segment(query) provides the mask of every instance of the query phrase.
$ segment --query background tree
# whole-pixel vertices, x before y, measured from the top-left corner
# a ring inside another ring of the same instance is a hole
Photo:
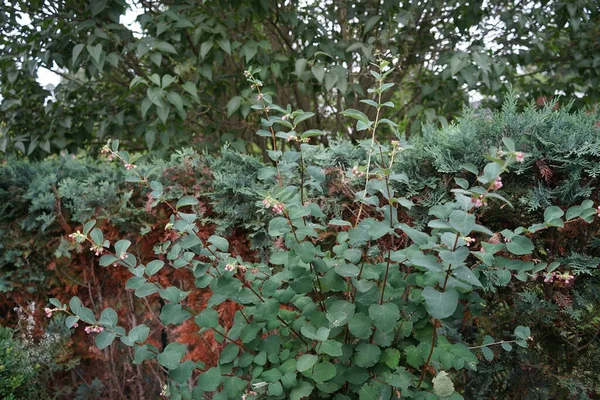
[[[598,30],[600,6],[596,0],[561,1],[557,0],[508,2],[503,0],[469,1],[428,0],[417,2],[377,1],[343,1],[285,2],[281,1],[111,0],[89,1],[7,0],[0,7],[0,146],[0,150],[39,157],[62,150],[73,152],[86,145],[96,151],[108,136],[121,138],[130,149],[150,148],[160,153],[170,147],[185,144],[214,147],[230,141],[237,149],[266,149],[264,138],[253,135],[258,121],[249,114],[251,103],[242,72],[250,66],[260,67],[266,93],[274,94],[280,103],[318,113],[312,127],[360,139],[364,131],[353,130],[332,111],[354,108],[370,113],[368,106],[358,101],[373,81],[367,67],[379,51],[396,67],[391,77],[400,90],[390,91],[399,105],[392,117],[409,134],[418,133],[423,122],[446,124],[468,103],[470,93],[479,92],[486,106],[497,107],[510,86],[520,89],[523,102],[561,94],[579,106],[598,102],[600,65]],[[63,81],[51,91],[41,88],[35,79],[41,66],[59,72]],[[139,11],[139,27],[125,26],[121,21],[130,6]]]

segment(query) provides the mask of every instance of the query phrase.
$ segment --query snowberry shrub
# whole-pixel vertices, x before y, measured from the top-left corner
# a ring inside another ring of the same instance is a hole
[[[198,231],[197,198],[186,196],[173,205],[165,202],[172,213],[168,227],[177,233],[177,240],[158,244],[163,254],[143,266],[129,250],[130,240],[109,243],[91,221],[72,237],[98,254],[101,266],[127,268],[133,275],[125,287],[139,297],[163,298],[160,323],[178,325],[192,318],[201,334],[210,330],[222,345],[217,366],[185,360],[186,346],[175,341],[160,349],[148,343],[150,327],[139,324],[128,331],[120,326],[115,310],[104,309],[99,316],[75,297],[66,305],[52,298],[53,310],[68,312],[67,327],[83,323],[89,332],[94,332],[97,346],[102,349],[117,340],[135,349],[134,364],[156,360],[168,373],[170,380],[161,393],[174,399],[299,399],[303,398],[364,399],[437,399],[461,399],[461,370],[477,370],[478,355],[490,361],[498,350],[511,351],[514,344],[525,348],[532,339],[528,327],[515,326],[513,337],[484,337],[475,343],[459,333],[464,320],[482,313],[483,281],[505,283],[514,276],[523,282],[542,273],[550,277],[556,264],[533,259],[535,233],[581,219],[590,223],[598,212],[589,200],[565,212],[556,206],[546,209],[543,223],[495,232],[478,223],[478,211],[494,202],[508,203],[497,191],[502,188],[501,175],[526,157],[508,137],[489,151],[489,162],[481,172],[474,165],[463,165],[470,178],[456,177],[453,201],[429,208],[430,223],[421,230],[399,217],[414,204],[397,193],[396,184],[407,179],[406,175],[392,172],[395,155],[404,149],[399,141],[380,143],[377,138],[378,129],[396,130],[396,124],[382,116],[391,102],[381,103],[382,94],[393,86],[384,82],[391,70],[383,60],[372,71],[377,85],[369,91],[374,98],[361,101],[376,109],[373,121],[359,110],[347,109],[342,116],[356,120],[356,129],[367,131],[369,138],[367,163],[347,170],[344,177],[362,187],[355,195],[355,202],[344,216],[326,216],[311,194],[327,197],[325,171],[308,164],[304,153],[310,149],[309,137],[324,134],[317,130],[300,131],[300,123],[312,117],[313,113],[276,106],[251,69],[246,75],[257,95],[253,108],[262,113],[262,129],[256,133],[269,138],[271,162],[258,172],[262,180],[273,180],[273,190],[263,194],[262,207],[272,215],[267,232],[277,243],[263,262],[255,263],[231,255],[227,239],[215,235],[203,240]],[[154,275],[166,268],[190,268],[195,278],[195,290],[210,290],[211,297],[205,309],[197,310],[185,302],[190,292],[158,283]],[[116,141],[104,147],[110,158],[119,159],[130,174],[128,180],[148,186],[153,198],[163,202],[163,185],[152,179],[153,170],[138,166]],[[215,307],[225,302],[236,303],[237,311],[229,329],[221,324]],[[335,236],[333,245],[323,238]]]

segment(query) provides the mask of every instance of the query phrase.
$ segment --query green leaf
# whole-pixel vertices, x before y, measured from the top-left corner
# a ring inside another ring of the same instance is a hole
[[[225,52],[229,55],[231,55],[231,45],[229,40],[225,38],[218,40],[219,47]]]
[[[99,63],[102,52],[102,45],[100,44],[96,44],[95,46],[87,45],[87,50],[90,55],[95,62]]]
[[[111,329],[113,329],[116,325],[118,321],[118,317],[116,312],[111,308],[107,308],[101,312],[101,317],[98,322],[100,324],[110,328]]]
[[[513,254],[518,255],[522,255],[531,254],[534,248],[534,244],[529,238],[518,235],[514,235],[506,245],[507,250]]]
[[[236,344],[230,343],[222,349],[220,354],[219,355],[219,364],[227,364],[232,362],[235,360],[239,353],[240,348]]]
[[[308,354],[304,354],[298,358],[297,367],[298,372],[302,372],[308,370],[314,366],[318,360],[318,358],[316,355]]]
[[[383,360],[387,366],[391,369],[395,369],[399,364],[400,358],[400,353],[398,349],[392,348],[387,348],[384,352],[383,356]]]
[[[358,121],[362,122],[367,125],[370,123],[369,118],[362,112],[358,110],[354,109],[347,109],[342,112],[342,115],[355,119]]]
[[[159,292],[159,288],[154,284],[149,282],[146,282],[136,288],[134,294],[138,297],[142,298]]]
[[[560,208],[556,206],[551,206],[547,208],[546,209],[544,213],[544,222],[547,223],[554,224],[554,220],[558,219],[561,223],[560,218],[564,215],[564,211]]]
[[[65,324],[67,328],[71,328],[79,321],[79,317],[75,316],[67,316],[66,321],[65,319]]]
[[[160,41],[154,45],[154,48],[164,53],[178,54],[177,53],[177,51],[174,46],[169,43],[162,41]]]
[[[179,304],[168,303],[164,305],[161,310],[159,317],[161,321],[164,325],[169,325],[173,324],[178,326],[193,316],[185,309]],[[161,295],[165,291],[161,290]],[[164,298],[166,296],[160,296]]]
[[[208,392],[212,392],[216,390],[220,386],[222,377],[221,376],[221,371],[220,367],[213,367],[206,371],[201,374],[198,378],[197,384],[203,391]]]
[[[107,347],[112,344],[112,343],[116,337],[116,333],[107,331],[106,330],[99,333],[98,334],[95,339],[95,343],[97,347],[101,350]]]
[[[215,246],[216,246],[219,251],[223,252],[227,252],[229,247],[229,243],[226,239],[219,236],[213,235],[208,238],[208,242],[209,242]]]
[[[481,347],[482,353],[487,361],[491,361],[494,359],[494,355],[493,351],[486,346],[482,346],[484,347]]]
[[[382,304],[372,304],[369,308],[369,317],[373,320],[375,327],[379,330],[383,332],[391,332],[394,328],[396,324],[400,317],[400,313],[399,309],[395,304],[391,303],[386,303]]]
[[[200,56],[203,58],[205,58],[208,53],[212,48],[214,43],[212,39],[202,43],[200,49]]]
[[[333,219],[328,222],[328,225],[337,226],[352,226],[352,224],[350,222],[342,220],[337,219]]]
[[[454,276],[458,279],[474,286],[482,287],[482,285],[478,278],[475,275],[472,270],[465,266],[461,266],[454,269],[453,272]]]
[[[356,338],[363,339],[367,339],[371,336],[372,326],[371,321],[364,313],[358,313],[351,317],[348,323],[348,327],[350,331]]]
[[[218,326],[218,312],[211,308],[205,308],[199,315],[195,317],[195,322],[198,326],[206,328],[214,328]]]
[[[304,398],[308,398],[314,389],[314,386],[309,383],[305,381],[299,381],[297,385],[291,390],[290,395],[290,400],[300,400]]]
[[[319,83],[322,83],[325,75],[325,68],[324,68],[323,64],[315,64],[311,69],[312,72],[316,79],[317,79]]]
[[[146,265],[145,270],[145,274],[148,276],[152,276],[162,269],[164,265],[164,262],[160,260],[153,260]]]
[[[333,378],[336,376],[336,369],[335,365],[327,361],[325,361],[315,365],[313,370],[312,377],[316,382],[324,382]]]
[[[75,66],[77,60],[82,51],[85,46],[82,44],[78,44],[74,46],[72,52],[72,66]]]
[[[178,383],[183,384],[190,378],[196,366],[194,362],[190,360],[186,360],[185,362],[181,364],[176,368],[169,371],[169,377]]]
[[[443,371],[440,371],[435,378],[432,379],[433,387],[434,387],[434,391],[437,396],[444,397],[450,396],[454,391],[454,386],[452,381],[449,377],[447,372]]]
[[[329,339],[322,342],[322,343],[319,349],[319,353],[322,353],[327,354],[331,356],[336,357],[342,356],[343,353],[342,348],[342,343],[339,342],[334,340]]]
[[[455,290],[451,289],[444,292],[440,292],[428,285],[422,292],[422,295],[426,302],[426,306],[427,310],[432,317],[439,319],[443,319],[452,315],[456,310],[458,303],[458,294]]]
[[[359,367],[368,368],[374,366],[379,360],[381,353],[381,349],[377,345],[368,343],[361,343],[356,346],[354,355],[353,356],[354,361]]]
[[[476,220],[474,215],[465,212],[461,210],[455,210],[450,213],[449,220],[450,225],[459,232],[460,232],[462,236],[466,236],[472,232],[476,225]]]
[[[185,345],[175,342],[173,342],[165,347],[164,351],[157,356],[157,360],[159,364],[165,367],[170,370],[179,367],[180,362],[185,354]]]
[[[184,197],[180,199],[177,203],[176,208],[178,209],[185,206],[189,206],[198,204],[199,202],[196,197],[192,196],[184,196]]]
[[[300,258],[303,263],[309,263],[314,260],[316,253],[316,249],[313,243],[309,241],[304,241],[296,246],[294,249],[296,253]]]
[[[242,99],[240,96],[236,96],[231,98],[227,104],[227,116],[230,117],[239,109],[242,101]],[[269,135],[270,137],[270,132]]]
[[[131,243],[129,240],[118,240],[120,241],[116,242],[114,246],[115,250],[115,254],[119,255],[125,254],[129,247],[130,247]]]
[[[403,223],[396,225],[405,233],[406,233],[413,242],[418,245],[425,245],[429,242],[430,236]]]
[[[295,65],[295,74],[299,77],[302,75],[306,67],[307,61],[305,58],[300,58],[296,60]]]

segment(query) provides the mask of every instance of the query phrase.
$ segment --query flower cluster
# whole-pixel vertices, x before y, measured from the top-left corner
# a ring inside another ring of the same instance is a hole
[[[44,309],[45,313],[48,319],[52,317],[52,313],[59,310],[55,308],[53,309],[47,307],[45,308]]]
[[[486,204],[486,202],[483,195],[478,196],[480,197],[473,197],[471,200],[473,204],[474,202],[475,207],[481,207]]]
[[[354,166],[351,170],[352,173],[357,177],[362,177],[366,174],[364,172],[360,171],[359,170],[357,166]]]
[[[90,251],[95,252],[96,257],[97,256],[100,255],[104,251],[103,247],[99,245],[93,244],[91,248],[90,246]]]
[[[506,155],[510,156],[514,156],[517,163],[521,163],[524,162],[525,154],[526,153],[520,152],[504,153],[504,151],[498,149],[497,156],[500,157],[500,158]]]
[[[518,163],[520,163],[524,162],[524,153],[520,152],[516,152],[515,154],[515,158]]]
[[[74,240],[78,242],[79,243],[83,242],[86,238],[87,237],[78,230],[76,232],[68,235],[69,238]]]
[[[87,334],[94,333],[99,333],[105,330],[104,329],[102,326],[96,325],[91,325],[93,326],[88,326],[84,329]]]
[[[284,204],[273,199],[269,197],[268,197],[264,199],[263,198],[262,203],[266,209],[272,208],[270,209],[277,214],[283,214],[284,208]]]
[[[235,272],[236,268],[237,270],[237,265],[235,263],[226,264],[225,268],[225,271],[230,272]]]
[[[393,139],[390,143],[394,148],[394,150],[398,151],[402,151],[405,149],[401,146],[400,141],[394,140]]]
[[[500,177],[499,177],[493,182],[492,187],[494,190],[498,190],[503,187],[503,184]]]
[[[565,284],[569,284],[574,278],[574,275],[572,275],[568,272],[561,273],[553,272],[552,273],[546,274],[544,280],[544,282],[548,283],[555,282],[561,282]]]
[[[466,237],[462,237],[462,238],[466,243],[467,246],[471,246],[476,240],[477,239],[467,236]]]

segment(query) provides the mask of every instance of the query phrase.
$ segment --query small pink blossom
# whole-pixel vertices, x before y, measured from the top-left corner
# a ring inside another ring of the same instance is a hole
[[[229,272],[234,272],[236,269],[236,265],[234,264],[227,264],[224,269]]]
[[[286,139],[288,142],[292,141],[297,140],[297,136],[293,135],[291,135],[286,138]]]
[[[272,210],[277,214],[283,214],[284,208],[283,204],[281,203],[275,203],[273,206]]]
[[[477,240],[473,238],[472,238],[468,236],[466,237],[463,238],[463,239],[466,243],[467,246],[469,246]]]
[[[104,329],[102,326],[94,325],[92,326],[87,326],[84,330],[87,334],[94,333],[99,333],[105,330]]]
[[[515,155],[516,160],[518,163],[522,163],[524,160],[524,153],[520,152],[516,152]]]
[[[90,246],[90,251],[94,252],[96,256],[98,256],[103,253],[104,250],[103,247],[95,245],[94,244],[91,248]]]
[[[127,257],[127,253],[125,252],[121,252],[119,256],[119,259],[122,260],[126,259]]]
[[[73,324],[72,328],[77,328],[78,327],[78,323],[76,322],[77,323]]]
[[[493,183],[493,185],[492,185],[495,190],[497,190],[503,187],[503,184],[500,177],[498,177]]]
[[[114,156],[112,153],[107,156],[108,161],[112,161],[114,160]]]
[[[45,310],[44,311],[47,317],[47,318],[51,318],[52,316],[52,314],[54,310],[47,307],[43,309]]]
[[[472,203],[473,202],[475,207],[480,207],[484,205],[482,198],[482,196],[481,196],[478,198],[472,199]]]
[[[124,165],[127,170],[131,170],[137,167],[136,165],[128,163],[125,163]]]
[[[597,208],[597,212],[600,216],[600,206],[598,206]]]

